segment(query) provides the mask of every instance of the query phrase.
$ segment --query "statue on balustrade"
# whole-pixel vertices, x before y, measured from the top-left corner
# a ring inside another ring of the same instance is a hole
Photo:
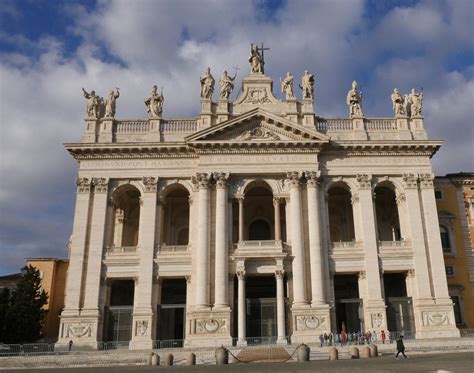
[[[309,73],[306,69],[302,77],[302,82],[300,86],[302,90],[302,95],[303,99],[308,99],[313,100],[314,98],[314,88],[315,78],[314,74]]]
[[[102,109],[103,103],[103,99],[95,94],[95,92],[93,89],[89,94],[83,87],[82,89],[84,97],[87,99],[87,105],[86,112],[88,117],[91,118],[99,119],[101,116]]]
[[[112,89],[107,97],[107,98],[105,102],[105,117],[108,117],[113,118],[115,115],[116,106],[116,102],[120,95],[119,90],[120,89],[116,87],[115,93]]]
[[[282,93],[285,93],[286,100],[290,100],[295,99],[295,97],[293,91],[293,84],[294,80],[293,75],[289,72],[288,71],[286,77],[282,80],[281,81],[281,89]]]
[[[411,117],[420,116],[422,115],[423,95],[423,92],[417,93],[416,93],[415,89],[412,89],[410,95],[409,93],[409,97],[411,104]]]
[[[201,99],[212,99],[213,91],[214,93],[215,80],[212,75],[210,71],[210,70],[209,66],[203,76],[200,80],[201,86]]]
[[[259,50],[258,46],[251,44],[250,52],[248,60],[251,69],[251,73],[262,73],[264,72],[263,68],[263,64],[264,64],[262,56]]]
[[[395,116],[406,115],[405,108],[405,102],[403,97],[399,92],[397,88],[396,87],[391,95],[391,97],[392,103]]]
[[[228,100],[230,95],[232,92],[234,88],[234,81],[236,77],[236,73],[233,77],[229,77],[227,71],[224,71],[222,76],[221,77],[219,82],[221,87],[220,98],[222,100]]]
[[[346,102],[349,107],[350,111],[350,116],[351,118],[356,117],[362,117],[363,115],[361,107],[361,103],[363,94],[361,90],[360,93],[357,88],[357,82],[353,81],[351,90],[349,90],[346,98]]]
[[[145,104],[147,108],[147,112],[149,113],[149,118],[154,119],[161,118],[163,108],[164,98],[163,94],[162,93],[158,94],[157,91],[157,87],[155,84],[152,89],[151,96],[149,97],[145,100]]]

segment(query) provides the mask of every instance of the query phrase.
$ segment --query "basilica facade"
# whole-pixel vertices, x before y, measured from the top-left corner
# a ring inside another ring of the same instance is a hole
[[[261,49],[252,46],[249,58],[250,72],[242,81],[241,92],[231,101],[234,78],[225,72],[219,80],[221,90],[216,103],[213,99],[215,80],[209,68],[201,79],[201,111],[195,119],[162,119],[164,99],[155,86],[145,103],[149,118],[142,120],[119,120],[114,118],[119,91],[110,93],[106,100],[84,90],[87,101],[86,128],[81,142],[64,144],[78,163],[77,192],[64,311],[61,316],[58,344],[97,348],[101,342],[123,343],[134,349],[155,347],[157,341],[174,341],[174,346],[246,345],[250,339],[280,343],[317,341],[321,333],[345,331],[387,331],[411,333],[417,338],[459,337],[446,281],[430,159],[441,146],[441,141],[427,139],[422,114],[422,94],[416,92],[403,96],[396,89],[392,95],[394,118],[367,118],[362,111],[362,97],[355,82],[347,94],[348,116],[343,118],[321,118],[314,113],[314,75],[305,70],[301,82],[301,100],[293,90],[293,77],[290,73],[280,82],[284,99],[275,98],[272,79],[265,74]]]

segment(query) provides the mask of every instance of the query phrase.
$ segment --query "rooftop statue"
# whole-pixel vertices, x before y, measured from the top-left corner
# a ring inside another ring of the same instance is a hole
[[[155,84],[152,89],[151,96],[149,97],[145,100],[145,104],[147,108],[147,112],[149,113],[149,118],[154,119],[156,119],[161,118],[163,107],[164,97],[162,93],[160,94],[157,93],[157,87]]]
[[[391,97],[392,103],[395,116],[406,115],[405,108],[405,101],[403,97],[399,92],[397,88],[396,87],[391,95]]]
[[[94,118],[98,119],[102,116],[101,115],[103,99],[96,95],[94,90],[92,90],[89,94],[83,87],[82,89],[84,97],[87,99],[87,105],[86,112],[88,117],[90,118]]]
[[[361,90],[360,93],[357,88],[357,82],[353,81],[351,90],[349,90],[346,98],[346,102],[349,107],[350,113],[350,117],[362,117],[363,115],[361,107],[362,95],[363,95]]]
[[[411,104],[411,117],[417,116],[421,116],[422,114],[423,96],[423,92],[417,93],[416,92],[414,88],[413,88],[408,96]]]
[[[210,70],[209,66],[203,76],[200,80],[201,86],[201,99],[212,99],[213,91],[214,93],[215,80],[210,71]]]
[[[309,73],[306,69],[302,77],[302,82],[300,86],[302,90],[302,95],[303,99],[309,99],[313,100],[314,98],[314,88],[315,78],[314,74]]]
[[[116,91],[115,93],[112,89],[107,97],[105,103],[105,117],[109,117],[113,118],[115,116],[116,104],[116,100],[120,97],[119,88],[116,87]]]
[[[293,84],[294,80],[293,75],[289,72],[287,72],[287,74],[285,78],[281,81],[281,89],[282,93],[285,93],[286,100],[290,100],[295,98],[293,91]]]
[[[248,60],[251,69],[251,73],[263,73],[264,71],[264,67],[263,52],[261,55],[260,51],[264,52],[263,51],[263,47],[261,48],[253,44],[251,44],[250,52]]]
[[[221,100],[228,100],[230,95],[232,92],[234,88],[234,81],[236,77],[236,72],[234,76],[235,77],[229,77],[227,71],[224,71],[219,83],[221,88],[220,97]]]

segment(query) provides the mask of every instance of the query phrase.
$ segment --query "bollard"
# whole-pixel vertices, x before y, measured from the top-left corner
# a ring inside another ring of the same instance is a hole
[[[305,344],[301,344],[298,348],[297,354],[297,358],[298,362],[310,361],[309,360],[310,354],[310,348]]]
[[[338,352],[337,348],[334,347],[330,349],[329,354],[329,360],[338,360]]]
[[[154,353],[153,353],[151,357],[151,365],[154,366],[159,366],[160,364],[160,356],[158,354]]]
[[[228,350],[223,346],[221,346],[221,347],[215,350],[215,354],[216,362],[217,365],[223,365],[228,364]]]
[[[350,351],[351,359],[359,359],[359,349],[356,347],[352,347]]]
[[[189,353],[187,356],[187,357],[186,361],[187,365],[196,365],[196,355],[193,353]]]
[[[169,353],[165,355],[164,361],[164,365],[167,366],[172,366],[174,362],[174,358],[173,354]]]
[[[371,351],[369,346],[365,346],[362,350],[362,358],[370,358],[371,356]]]
[[[370,349],[371,357],[373,358],[378,357],[378,349],[377,345],[373,344],[371,344],[369,345]]]

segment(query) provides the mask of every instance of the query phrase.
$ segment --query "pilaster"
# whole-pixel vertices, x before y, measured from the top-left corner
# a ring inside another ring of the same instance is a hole
[[[229,101],[224,99],[219,99],[217,106],[217,113],[216,111],[217,117],[217,122],[216,124],[226,121],[229,119],[230,112],[229,111]]]
[[[309,128],[314,129],[315,127],[315,117],[313,105],[313,100],[311,99],[303,99],[301,105],[302,125]]]
[[[199,130],[201,130],[210,127],[212,124],[212,119],[213,115],[212,110],[213,103],[212,103],[211,99],[201,99],[201,110],[199,122],[198,121],[199,126]]]
[[[130,349],[149,349],[153,347],[154,331],[156,329],[154,323],[154,309],[152,304],[153,292],[154,266],[155,238],[155,227],[157,196],[157,189],[158,177],[143,177],[142,181],[144,188],[141,198],[139,234],[139,249],[140,258],[138,282],[136,286],[136,294],[133,313],[132,338],[130,345]]]
[[[111,118],[106,117],[108,118],[103,118],[102,120],[98,121],[98,126],[100,127],[98,143],[112,143],[113,137],[113,126],[114,120],[115,119]]]
[[[425,140],[428,138],[426,132],[424,128],[424,120],[423,116],[412,116],[409,123],[410,129],[412,133],[413,137],[413,139],[418,140]]]
[[[89,118],[85,119],[86,124],[86,128],[85,131],[82,136],[81,142],[86,143],[93,143],[97,142],[97,140],[99,129],[99,122],[97,119],[93,118]]]
[[[412,135],[409,128],[408,123],[408,117],[403,115],[398,115],[396,118],[396,123],[398,132],[399,140],[412,140]]]
[[[352,120],[353,138],[355,140],[367,140],[368,137],[365,128],[364,122],[364,118],[361,116],[354,116],[350,119]]]

